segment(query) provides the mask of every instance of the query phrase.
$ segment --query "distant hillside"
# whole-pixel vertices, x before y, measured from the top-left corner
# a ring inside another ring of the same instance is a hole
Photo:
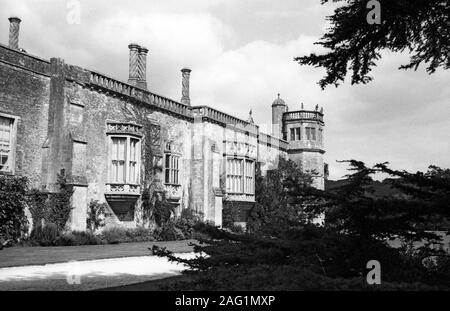
[[[374,192],[373,194],[366,194],[369,196],[373,196],[374,198],[391,197],[403,198],[406,196],[400,190],[393,188],[386,180],[382,182],[378,181],[373,181],[371,185]],[[450,231],[450,219],[442,219],[438,221],[433,220],[429,222],[426,226],[427,230],[434,231]],[[337,180],[338,181],[330,180],[326,180],[325,185],[325,191],[333,190],[345,185],[349,182],[347,179]]]
[[[374,191],[373,196],[377,197],[394,196],[402,196],[403,194],[399,190],[392,187],[388,182],[384,181],[383,182],[377,181],[373,181],[371,185],[370,185],[373,189]],[[347,179],[343,179],[341,180],[326,180],[325,185],[325,191],[336,189],[349,183]]]

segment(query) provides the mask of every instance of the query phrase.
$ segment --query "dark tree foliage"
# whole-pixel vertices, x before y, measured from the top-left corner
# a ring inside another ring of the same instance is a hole
[[[26,230],[28,224],[25,211],[27,201],[28,181],[25,177],[4,176],[0,176],[0,250],[5,242],[9,241],[12,242],[17,242],[22,237]]]
[[[168,222],[171,217],[175,212],[175,206],[168,201],[164,192],[152,191],[150,189],[146,189],[143,194],[142,200],[143,202],[143,208],[145,212],[147,218],[155,222],[158,227],[162,227],[166,223]]]
[[[450,196],[450,172],[435,167],[426,173],[419,172],[414,174],[403,171],[396,171],[389,169],[386,163],[376,165],[372,168],[368,168],[361,161],[349,160],[350,170],[355,172],[347,176],[348,184],[327,193],[327,204],[326,221],[327,225],[346,232],[351,235],[360,237],[364,241],[370,239],[384,239],[401,238],[407,241],[417,241],[425,239],[436,240],[437,236],[430,232],[430,221],[438,222],[447,219],[450,213],[450,205],[448,204]],[[389,182],[405,194],[400,197],[385,197],[379,198],[371,195],[373,182],[372,175],[380,172],[389,174],[393,177]]]
[[[400,69],[416,69],[423,63],[427,63],[427,73],[432,74],[439,68],[448,69],[450,65],[450,0],[378,0],[381,6],[381,24],[369,24],[366,17],[370,11],[367,7],[368,0],[334,0],[334,2],[343,2],[328,19],[332,25],[317,44],[329,50],[324,54],[315,54],[294,58],[302,65],[310,65],[326,69],[326,76],[318,82],[322,89],[329,85],[337,86],[344,80],[348,70],[352,71],[351,84],[368,83],[373,79],[369,74],[380,58],[382,49],[394,52],[408,51],[411,55],[409,64],[401,65]],[[329,2],[329,0],[322,0],[322,4]]]
[[[198,224],[195,229],[209,235],[209,239],[201,239],[199,244],[193,244],[195,252],[200,256],[194,259],[181,259],[168,251],[155,246],[151,249],[155,255],[167,257],[172,261],[185,264],[189,269],[184,273],[190,276],[190,281],[172,284],[167,290],[328,290],[348,289],[357,290],[402,289],[407,290],[449,288],[449,274],[438,269],[433,273],[421,265],[419,260],[404,257],[400,252],[380,242],[375,242],[365,245],[358,245],[353,237],[342,235],[324,228],[320,228],[310,224],[292,231],[289,238],[266,237],[256,234],[248,234],[240,235],[227,232],[211,226]],[[383,271],[383,286],[369,287],[365,281],[365,264],[374,257],[381,262]]]
[[[377,240],[401,239],[407,242],[423,241],[431,243],[439,242],[440,238],[430,231],[447,220],[450,212],[449,197],[449,172],[435,168],[426,173],[419,172],[414,174],[392,170],[388,168],[386,163],[376,165],[372,168],[368,168],[362,161],[349,160],[350,170],[355,172],[347,176],[348,183],[339,188],[326,192],[326,226],[338,231],[357,237],[363,242]],[[394,178],[388,179],[392,186],[397,188],[404,194],[400,196],[380,197],[373,196],[373,182],[372,175],[382,173],[390,174]]]
[[[374,166],[380,171],[391,175],[393,177],[387,180],[392,186],[402,191],[405,195],[404,199],[411,202],[418,202],[427,209],[428,213],[424,218],[425,223],[423,227],[427,229],[446,230],[450,232],[450,169],[444,169],[434,166],[430,166],[427,172],[421,172],[411,173],[404,171],[391,170],[386,164],[379,164]]]
[[[313,209],[312,207],[317,207],[318,195],[319,192],[312,186],[313,179],[311,174],[303,172],[293,161],[287,160],[280,158],[278,168],[275,170],[268,171],[266,176],[262,175],[259,169],[256,172],[255,189],[256,203],[250,213],[248,224],[249,231],[263,233],[268,235],[279,236],[284,232],[288,232],[290,228],[295,228],[302,224],[309,222],[316,218],[320,212],[317,208]]]
[[[48,216],[48,221],[55,224],[61,232],[66,228],[67,221],[69,220],[72,209],[73,209],[71,200],[74,190],[72,185],[67,183],[67,176],[63,168],[58,175],[57,173],[57,183],[60,190],[50,196],[48,205],[49,211]]]
[[[253,213],[250,220],[253,224],[251,232],[244,234],[236,234],[203,224],[196,224],[196,229],[209,237],[194,245],[194,251],[201,256],[194,259],[181,259],[164,249],[153,247],[154,254],[167,257],[171,260],[185,264],[189,267],[187,274],[191,276],[190,281],[173,284],[167,289],[228,290],[252,290],[371,289],[413,290],[450,289],[450,258],[443,251],[430,249],[427,244],[421,247],[412,247],[410,242],[399,248],[393,248],[389,242],[390,238],[402,239],[407,242],[438,238],[426,230],[430,220],[428,216],[448,213],[448,206],[441,204],[444,197],[448,196],[448,171],[434,168],[427,173],[412,174],[390,170],[385,163],[369,168],[362,162],[351,160],[348,182],[339,188],[328,192],[313,190],[309,187],[311,180],[290,162],[282,160],[279,168],[265,176],[257,176],[257,198],[259,209]],[[404,196],[378,198],[371,193],[372,176],[380,171],[399,177],[391,179],[395,186],[404,189]],[[382,286],[371,287],[365,282],[367,261],[377,259],[382,265]],[[318,226],[309,220],[325,210],[326,214],[325,226]]]

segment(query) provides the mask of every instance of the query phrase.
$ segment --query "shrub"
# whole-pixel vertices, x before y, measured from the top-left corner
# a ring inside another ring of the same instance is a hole
[[[195,234],[195,225],[202,221],[201,220],[199,216],[195,214],[195,212],[191,209],[183,209],[181,213],[181,216],[172,220],[174,226],[181,231],[182,235],[180,233],[179,236],[183,236],[185,240],[186,239],[190,239],[194,238]]]
[[[241,234],[245,233],[245,231],[243,227],[244,226],[242,226],[238,224],[234,224],[232,225],[228,227],[227,227],[230,231],[234,233]]]
[[[100,236],[101,236],[101,239],[105,241],[109,244],[118,244],[120,243],[129,241],[129,239],[127,235],[127,229],[119,227],[112,227],[104,229]]]
[[[28,194],[28,200],[34,224],[40,223],[43,219],[46,222],[52,223],[56,225],[60,231],[64,230],[69,219],[72,208],[71,199],[73,192],[73,186],[68,184],[65,172],[63,169],[57,176],[57,182],[59,191],[55,193],[51,193],[47,191],[43,190],[32,189]]]
[[[73,192],[73,186],[68,184],[64,168],[57,176],[57,181],[59,188],[59,192],[51,194],[48,203],[49,214],[48,215],[48,221],[56,224],[59,230],[64,230],[69,219],[72,208],[71,199]]]
[[[20,177],[0,176],[0,244],[3,244],[2,240],[6,242],[11,240],[17,242],[23,235],[26,231],[27,225],[27,221],[25,213],[25,209],[27,201],[27,196],[28,180],[24,177]]]
[[[76,246],[80,245],[77,240],[77,237],[71,232],[66,232],[68,233],[64,233],[59,236],[55,243],[57,247],[58,246]]]
[[[59,246],[70,246],[91,245],[96,245],[103,244],[102,240],[91,232],[89,231],[85,232],[81,231],[73,231],[71,232],[63,233],[57,240],[56,244]]]
[[[133,242],[139,242],[154,241],[156,240],[154,231],[149,229],[146,229],[142,227],[139,227],[134,229],[130,229],[126,231],[126,234],[128,241]]]
[[[107,210],[107,204],[105,203],[101,203],[97,200],[93,201],[91,201],[88,209],[87,226],[90,230],[94,231],[100,228],[105,226],[105,214]]]
[[[186,239],[185,235],[184,235],[182,230],[176,225],[176,220],[170,220],[164,224],[161,228],[161,232],[159,234],[159,240],[164,241],[173,241],[182,240]]]
[[[75,231],[71,234],[75,237],[76,245],[96,245],[103,244],[102,240],[93,233],[89,231]]]
[[[45,246],[55,246],[59,237],[59,230],[57,225],[52,223],[49,223],[44,225],[38,224],[35,226],[31,234],[31,238],[32,242],[34,245]]]
[[[49,217],[48,215],[49,211],[47,207],[47,202],[49,198],[49,192],[36,189],[31,189],[28,194],[28,199],[30,212],[32,217],[33,223],[35,226],[43,221],[48,221]]]

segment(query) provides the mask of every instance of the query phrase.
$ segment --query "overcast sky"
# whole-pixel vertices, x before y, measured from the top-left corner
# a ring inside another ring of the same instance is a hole
[[[326,159],[330,166],[330,177],[337,180],[346,174],[346,166],[335,161],[355,158],[370,164],[387,161],[396,169],[425,170],[431,164],[450,168],[450,70],[429,76],[423,71],[398,71],[398,67],[407,60],[407,55],[384,53],[384,58],[373,72],[375,81],[365,86],[352,86],[347,82],[339,88],[330,87],[323,92],[316,83],[324,72],[320,69],[300,66],[293,61],[294,57],[317,51],[318,47],[313,45],[321,36],[326,26],[325,17],[331,13],[329,6],[320,6],[320,0],[160,0],[81,0],[81,24],[68,24],[68,4],[74,0],[0,0],[0,42],[6,44],[8,37],[8,17],[14,15],[22,18],[20,45],[30,53],[46,58],[59,57],[71,64],[93,69],[126,81],[128,69],[128,44],[133,41],[149,48],[148,70],[149,90],[177,100],[181,97],[181,67],[190,67],[193,71],[191,77],[191,99],[193,105],[208,105],[247,120],[249,110],[253,109],[254,120],[264,129],[271,123],[271,104],[279,92],[292,110],[299,109],[302,101],[311,110],[317,104],[324,107],[326,127],[325,131]]]

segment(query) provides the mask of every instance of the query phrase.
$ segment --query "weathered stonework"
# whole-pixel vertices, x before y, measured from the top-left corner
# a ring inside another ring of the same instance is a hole
[[[280,157],[294,159],[304,170],[318,170],[315,180],[317,188],[323,188],[323,140],[284,141],[292,127],[305,127],[308,123],[320,129],[324,126],[321,113],[288,112],[287,106],[279,97],[273,105],[274,135],[262,134],[257,125],[206,106],[192,106],[189,94],[189,70],[184,68],[182,79],[182,101],[178,102],[146,90],[146,76],[145,59],[148,50],[136,45],[130,45],[130,76],[127,83],[69,64],[58,58],[46,61],[0,44],[0,115],[13,117],[16,121],[14,174],[28,176],[34,188],[45,187],[51,191],[55,190],[56,175],[64,168],[75,189],[70,225],[72,230],[86,230],[87,205],[93,200],[109,203],[107,224],[131,227],[153,225],[147,218],[143,198],[147,195],[163,194],[175,206],[178,216],[185,207],[194,210],[206,220],[221,226],[224,197],[246,207],[254,203],[255,198],[250,185],[241,193],[228,193],[225,184],[228,175],[235,173],[228,160],[236,158],[249,165],[244,177],[255,182],[250,168],[260,166],[263,173],[276,168]],[[127,161],[113,158],[113,137],[126,140],[128,149],[134,141],[137,172],[134,180],[113,181],[112,162],[129,164],[131,156],[127,148]],[[166,179],[172,173],[167,165],[173,155],[177,179],[172,183]]]

